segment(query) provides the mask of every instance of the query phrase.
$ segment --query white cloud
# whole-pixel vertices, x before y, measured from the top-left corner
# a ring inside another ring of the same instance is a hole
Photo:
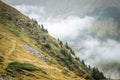
[[[45,12],[44,7],[40,6],[37,6],[27,5],[21,4],[23,5],[16,5],[15,8],[22,12],[24,14],[30,17],[31,18],[33,18],[37,20],[41,19],[43,16],[44,14],[45,16]]]
[[[92,66],[96,66],[101,70],[104,72],[107,77],[115,78],[119,78],[120,74],[118,70],[120,68],[119,64],[120,64],[119,60],[120,62],[120,43],[114,40],[108,39],[108,40],[103,42],[102,40],[102,42],[97,39],[93,38],[88,38],[90,39],[87,39],[83,41],[82,42],[84,44],[79,47],[84,47],[84,49],[79,50],[81,51],[76,52],[77,54],[77,56],[79,56],[83,59],[85,59],[85,62],[90,65]],[[80,42],[77,44],[81,44],[82,43]],[[107,67],[108,69],[105,68]]]
[[[77,16],[69,16],[65,18],[55,18],[51,17],[49,18],[44,22],[43,23],[46,29],[47,28],[49,31],[49,33],[56,37],[60,37],[62,39],[68,36],[72,38],[78,37],[77,36],[79,32],[80,31],[87,28],[91,26],[91,25],[94,21],[94,18],[86,16],[85,18],[81,18]]]
[[[50,16],[46,18],[46,14],[47,14],[44,7],[42,6],[43,7],[39,6],[27,5],[22,4],[24,5],[16,5],[15,8],[16,8],[22,12],[23,13],[27,15],[31,18],[33,18],[37,20],[39,24],[43,24],[45,28],[47,28],[50,34],[53,35],[53,36],[58,38],[58,37],[62,39],[70,35],[71,35],[71,38],[73,38],[77,37],[78,34],[77,33],[82,30],[86,28],[91,26],[95,19],[93,17],[89,17],[87,16],[83,18],[81,18],[78,16],[65,16],[61,15],[55,16]]]
[[[114,40],[110,39],[106,41],[101,41],[97,39],[90,36],[91,35],[85,34],[85,33],[84,29],[89,28],[93,25],[92,24],[95,20],[95,18],[86,16],[87,17],[81,18],[77,16],[72,16],[62,17],[61,15],[55,16],[50,16],[46,18],[46,14],[47,14],[44,7],[37,6],[23,5],[16,5],[15,7],[22,12],[32,18],[35,18],[39,23],[44,25],[45,28],[47,28],[50,34],[57,38],[69,40],[70,38],[71,40],[75,39],[77,40],[73,41],[72,46],[74,45],[73,49],[74,48],[79,47],[80,49],[81,50],[76,50],[76,54],[81,57],[79,58],[85,59],[86,63],[91,65],[93,66],[97,66],[101,69],[103,68],[104,70],[104,66],[107,66],[107,64],[103,64],[103,62],[108,63],[112,62],[116,62],[116,63],[120,64],[120,58],[119,60],[120,54],[120,42],[118,42]],[[113,68],[112,68],[106,71],[105,74],[109,77],[115,78],[119,77],[117,70],[117,67]],[[44,18],[46,19],[44,21],[43,18]],[[112,73],[111,71],[112,69]],[[83,36],[80,36],[81,35]],[[84,37],[86,38],[83,38]],[[111,74],[108,74],[109,73]],[[117,76],[114,76],[115,75]]]

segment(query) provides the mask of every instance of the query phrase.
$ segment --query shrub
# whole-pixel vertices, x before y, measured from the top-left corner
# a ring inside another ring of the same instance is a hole
[[[43,24],[41,24],[41,30],[44,32],[48,33],[48,30],[46,28],[45,30]]]
[[[74,55],[75,55],[74,51],[70,48],[70,52]]]
[[[50,44],[47,44],[47,43],[43,45],[45,48],[50,49],[51,49],[51,48]]]
[[[4,61],[4,57],[0,56],[0,63]]]
[[[65,69],[63,69],[62,72],[64,75],[69,76],[70,76],[69,71]]]
[[[34,71],[39,70],[39,68],[31,64],[25,63],[14,62],[10,62],[12,63],[9,63],[8,68],[11,69],[16,69],[17,71],[17,69],[30,71]]]
[[[63,49],[61,49],[60,52],[61,53],[65,56],[67,56],[68,52],[67,54],[67,50]]]
[[[12,19],[12,17],[10,15],[7,19],[11,21]]]
[[[31,28],[31,23],[26,23],[26,26],[30,26]]]
[[[91,77],[93,76],[87,75],[85,77],[86,80],[95,80]]]

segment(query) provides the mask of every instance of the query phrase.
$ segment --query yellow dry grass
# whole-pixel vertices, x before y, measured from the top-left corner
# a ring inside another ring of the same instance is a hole
[[[32,46],[33,48],[38,50],[40,51],[34,44],[29,42],[30,41],[28,37],[24,36],[22,36],[22,39],[20,39],[15,36],[1,26],[0,27],[0,38],[1,36],[0,43],[0,51],[1,51],[0,55],[5,57],[6,60],[5,61],[3,64],[3,68],[0,69],[5,69],[7,67],[8,63],[13,61],[24,62],[29,63],[41,68],[42,69],[46,72],[48,73],[46,75],[38,71],[33,72],[31,73],[35,75],[35,77],[27,77],[23,75],[18,74],[16,75],[20,77],[16,78],[16,80],[20,80],[21,77],[23,78],[21,80],[27,80],[25,79],[32,80],[85,80],[79,77],[74,78],[74,76],[75,74],[71,72],[70,73],[71,76],[67,76],[63,74],[61,69],[60,69],[56,66],[49,65],[40,61],[40,58],[35,56],[32,54],[31,54],[24,49],[23,46],[24,44],[28,44]]]

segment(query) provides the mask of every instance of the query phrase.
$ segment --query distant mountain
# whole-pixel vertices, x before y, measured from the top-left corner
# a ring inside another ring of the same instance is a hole
[[[67,16],[74,15],[83,16],[89,12],[91,12],[95,10],[96,8],[100,8],[105,9],[109,7],[115,7],[119,9],[120,9],[120,4],[119,6],[120,0],[94,0],[88,1],[90,0],[83,0],[85,1],[81,0],[60,0],[62,1],[56,0],[47,0],[45,1],[41,0],[37,0],[33,2],[32,0],[21,0],[16,2],[16,0],[3,0],[6,2],[15,6],[20,5],[24,5],[22,4],[33,6],[37,6],[42,7],[44,8],[46,13],[49,13],[45,15],[47,15],[47,17],[52,16],[56,16],[60,15]]]
[[[119,17],[120,13],[120,9],[119,9],[115,7],[109,7],[105,9],[100,8],[96,8],[95,10],[90,13],[86,14],[89,16],[96,17],[100,20],[109,19],[107,18],[112,18],[116,21],[119,22],[120,20],[120,15]]]
[[[101,38],[100,37],[104,39],[110,39],[108,38],[113,39],[114,39],[118,41],[120,40],[120,35],[119,37],[120,33],[120,27],[119,27],[120,25],[119,21],[120,23],[120,15],[119,17],[120,13],[120,9],[119,9],[115,7],[109,7],[105,9],[100,8],[96,8],[95,10],[90,13],[86,14],[89,16],[95,17],[97,19],[94,24],[93,24],[91,29],[90,29],[92,33],[91,34],[95,37]],[[98,36],[100,33],[98,32],[102,32],[102,35]]]

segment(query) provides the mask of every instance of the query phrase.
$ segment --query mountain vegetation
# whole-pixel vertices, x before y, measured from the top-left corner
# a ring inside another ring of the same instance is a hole
[[[0,79],[5,80],[100,80],[105,79],[105,78],[102,72],[101,72],[96,68],[91,68],[90,66],[88,67],[84,62],[84,60],[81,61],[77,56],[76,58],[74,51],[70,48],[68,44],[64,44],[58,39],[56,39],[49,35],[47,30],[46,29],[45,30],[43,25],[39,25],[36,20],[32,19],[29,18],[10,6],[0,1]]]

